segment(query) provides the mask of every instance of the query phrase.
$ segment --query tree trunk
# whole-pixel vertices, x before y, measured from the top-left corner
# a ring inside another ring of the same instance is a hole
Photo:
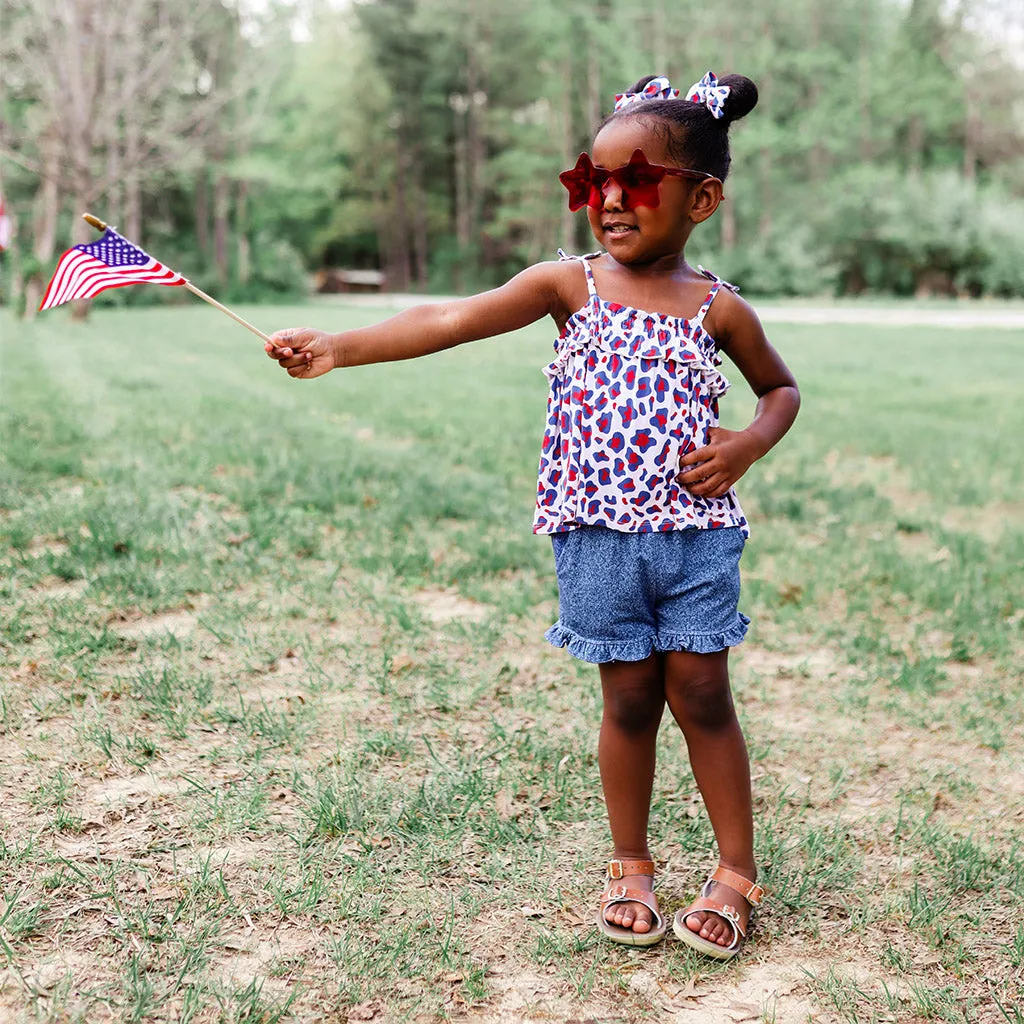
[[[230,199],[230,181],[226,174],[219,170],[216,177],[214,187],[214,259],[219,283],[222,289],[227,287],[229,276],[227,242]]]
[[[964,147],[963,174],[966,179],[972,183],[976,181],[978,146],[981,124],[978,115],[977,104],[969,85],[966,95],[966,110],[964,130]]]
[[[142,245],[142,216],[141,187],[139,166],[141,141],[139,125],[131,115],[125,127],[125,162],[128,168],[125,178],[125,207],[124,212],[125,236],[135,244]]]
[[[916,176],[919,172],[923,163],[924,140],[925,136],[923,118],[916,114],[910,118],[907,135],[908,169],[912,176]]]
[[[194,193],[194,210],[195,232],[198,249],[204,261],[208,261],[210,257],[210,224],[208,172],[205,166],[201,166],[198,170],[196,175]]]
[[[468,251],[471,237],[470,230],[470,208],[468,184],[468,145],[466,135],[466,114],[468,109],[466,97],[457,95],[452,98],[451,104],[454,112],[454,164],[455,186],[454,194],[455,210],[455,237],[457,245],[457,255],[453,265],[453,285],[456,291],[463,292],[464,278],[461,265],[463,256]]]
[[[111,131],[107,141],[107,156],[106,163],[107,191],[104,204],[104,215],[113,223],[122,223],[122,196],[123,190],[122,183],[123,179],[120,142],[116,129]]]
[[[720,207],[721,213],[721,247],[723,251],[730,251],[735,247],[737,238],[737,226],[735,206],[731,199],[727,199]],[[727,66],[733,67],[733,40],[731,36],[727,39],[726,54]]]
[[[408,172],[407,134],[404,123],[398,126],[396,140],[393,214],[390,218],[389,231],[391,242],[391,264],[397,290],[404,292],[409,290],[411,275],[411,258],[408,233],[408,201],[406,187]]]
[[[871,5],[864,3],[862,7],[860,41],[858,85],[860,105],[860,123],[861,159],[869,159],[873,156],[871,94],[872,84],[871,67],[876,45],[870,21],[871,13]]]
[[[556,127],[561,149],[560,161],[563,168],[572,167],[574,145],[571,98],[572,94],[572,82],[571,67],[568,61],[561,62],[562,80],[558,96]],[[577,243],[574,237],[574,227],[575,219],[566,202],[560,200],[560,232],[559,245],[567,246],[570,250],[575,249]]]
[[[600,55],[597,34],[594,26],[590,26],[588,32],[588,42],[587,53],[588,61],[587,94],[588,131],[595,132],[601,119]],[[595,10],[593,17],[598,16]]]
[[[813,142],[810,155],[810,180],[816,184],[821,182],[824,176],[826,156],[820,137],[816,137]],[[815,53],[821,49],[822,41],[822,13],[823,5],[815,2],[812,6],[811,25],[812,29],[812,48]],[[817,110],[823,93],[821,79],[818,75],[812,75],[810,83],[808,105],[810,110]]]
[[[413,253],[417,288],[422,291],[426,291],[429,284],[429,268],[427,206],[426,191],[424,187],[422,170],[423,160],[422,147],[417,146],[413,154],[413,162],[415,170],[411,174],[412,201],[414,206],[413,215]]]
[[[760,152],[759,176],[760,180],[760,204],[761,208],[758,228],[759,236],[763,239],[770,233],[772,223],[773,183],[773,163],[772,150],[770,146],[763,146]],[[771,85],[771,76],[766,73],[758,87],[759,91],[759,102],[764,103],[765,107],[770,109],[769,96]],[[736,239],[733,234],[733,244]]]
[[[249,185],[248,180],[239,181],[236,202],[236,211],[235,226],[237,241],[237,277],[240,284],[247,285],[251,276],[251,257],[249,236],[248,211],[248,203]]]
[[[36,196],[32,230],[33,240],[32,252],[37,264],[47,268],[52,259],[56,241],[56,233],[60,202],[60,194],[58,184],[60,172],[60,144],[55,134],[50,132],[43,141],[43,173]],[[34,319],[43,294],[44,280],[44,270],[38,269],[28,276],[25,282],[25,302],[24,317],[28,320]]]
[[[663,75],[667,73],[666,36],[665,0],[651,0],[650,10],[651,16],[652,43],[651,48],[653,68],[653,73]]]
[[[723,251],[730,251],[736,246],[737,230],[735,207],[731,200],[726,199],[720,207],[721,213],[721,247]]]
[[[483,78],[479,61],[480,42],[476,16],[475,3],[471,3],[472,26],[467,65],[467,87],[469,103],[467,114],[466,155],[469,241],[471,245],[480,236],[483,202],[481,182],[483,178],[483,167],[486,157],[486,148],[484,126],[485,111],[487,104],[486,82]]]
[[[72,235],[75,244],[79,244],[93,240],[93,229],[78,214],[87,209],[89,204],[89,198],[88,185],[84,180],[80,180],[74,198],[73,205],[75,212]],[[91,299],[79,299],[72,302],[72,320],[77,321],[83,321],[87,318],[91,304]]]

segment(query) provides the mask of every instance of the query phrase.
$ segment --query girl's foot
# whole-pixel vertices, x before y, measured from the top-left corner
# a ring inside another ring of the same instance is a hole
[[[653,915],[650,909],[643,904],[632,901],[612,904],[605,910],[604,917],[609,924],[628,929],[640,934],[649,933],[653,924]],[[615,882],[629,889],[639,889],[650,892],[653,888],[653,877],[647,875],[632,874],[623,876]]]
[[[667,923],[661,915],[653,889],[654,861],[637,859],[611,860],[607,866],[607,887],[600,897],[597,923],[599,931],[611,941],[637,946],[650,946],[662,940],[667,932]]]
[[[728,922],[719,915],[708,912],[695,911],[685,919],[685,924],[692,932],[707,940],[726,947],[733,941],[734,933]],[[734,907],[739,917],[739,927],[746,932],[751,910],[751,906],[740,893],[722,883],[714,882],[707,896],[717,901]]]
[[[740,888],[736,888],[721,880],[709,879],[702,896],[726,906],[734,912],[741,935],[746,935],[753,904],[760,903],[764,890],[752,884],[756,881],[756,868],[747,868],[722,871],[720,866],[717,873],[723,874],[728,873]],[[703,939],[725,948],[730,946],[736,937],[733,927],[722,915],[707,910],[695,910],[684,917],[683,924],[689,931]]]

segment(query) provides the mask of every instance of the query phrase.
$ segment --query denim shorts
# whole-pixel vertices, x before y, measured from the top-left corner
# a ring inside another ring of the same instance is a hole
[[[739,562],[745,540],[739,527],[699,528],[661,532],[627,533],[600,526],[587,526],[551,535],[559,589],[559,619],[544,635],[554,647],[567,647],[574,658],[593,663],[642,660],[655,651],[716,652],[742,642],[750,620],[737,611],[740,588]]]

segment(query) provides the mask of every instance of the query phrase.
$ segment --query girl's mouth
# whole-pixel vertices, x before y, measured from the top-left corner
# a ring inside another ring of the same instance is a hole
[[[635,226],[619,222],[613,222],[603,226],[605,233],[614,238],[622,238],[635,229]]]

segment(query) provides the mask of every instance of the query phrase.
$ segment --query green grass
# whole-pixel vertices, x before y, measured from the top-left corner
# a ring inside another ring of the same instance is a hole
[[[793,1021],[810,1006],[822,1021],[1019,1021],[1024,999],[1023,703],[1020,670],[1024,598],[1023,332],[792,326],[769,331],[800,381],[805,403],[795,430],[738,487],[754,529],[744,557],[744,608],[755,624],[733,659],[734,688],[753,762],[757,853],[770,894],[743,959],[722,969],[671,943],[643,953],[599,943],[591,923],[609,844],[595,756],[600,703],[596,671],[543,644],[557,596],[547,542],[529,533],[551,329],[544,325],[417,362],[362,368],[309,383],[291,381],[244,331],[207,309],[97,311],[84,327],[57,312],[26,326],[1,318],[0,508],[0,953],[8,971],[0,1017],[20,1021],[250,1021],[491,1017],[646,1020],[660,1011],[643,986],[650,975],[665,1005],[725,1016],[730,1005],[757,1006],[761,1021]],[[714,844],[678,733],[667,723],[661,734],[651,822],[664,911],[683,906],[713,862]],[[261,327],[368,323],[373,309],[253,309]],[[742,425],[755,405],[734,368],[724,423]]]

